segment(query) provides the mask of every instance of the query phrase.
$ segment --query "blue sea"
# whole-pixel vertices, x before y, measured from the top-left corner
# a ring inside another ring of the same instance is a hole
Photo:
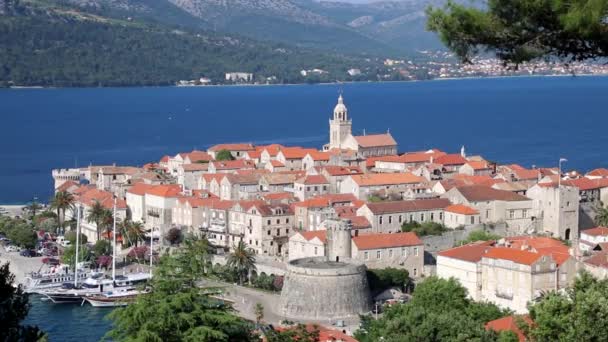
[[[51,168],[117,163],[139,165],[160,159],[163,155],[198,149],[222,142],[276,143],[319,147],[328,141],[328,122],[339,93],[343,92],[356,133],[391,132],[397,141],[401,152],[436,148],[455,153],[465,144],[468,154],[480,154],[491,160],[506,163],[519,163],[525,166],[556,166],[560,156],[569,159],[566,167],[583,171],[607,165],[608,137],[608,77],[530,77],[524,78],[471,79],[399,83],[366,83],[335,85],[268,86],[172,88],[34,89],[0,90],[0,109],[3,122],[0,137],[0,203],[21,203],[29,201],[35,196],[42,200],[49,198],[52,192]],[[39,325],[48,332],[52,341],[94,341],[102,337],[110,326],[103,318],[109,311],[77,306],[56,307],[35,300],[27,322]]]

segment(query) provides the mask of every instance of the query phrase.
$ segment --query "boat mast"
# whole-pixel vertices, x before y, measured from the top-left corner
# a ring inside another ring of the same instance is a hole
[[[112,278],[113,282],[115,282],[115,278],[116,264],[115,266],[116,260],[116,204],[117,200],[116,196],[114,196],[113,215],[113,246],[112,267]]]
[[[77,208],[77,219],[76,240],[76,249],[74,279],[74,287],[76,288],[78,284],[78,265],[79,247],[80,241],[79,237],[80,233],[81,210],[81,208],[80,204]]]
[[[150,276],[152,276],[152,272],[153,250],[153,235],[154,227],[151,228],[150,237],[150,268],[149,273],[150,271]]]

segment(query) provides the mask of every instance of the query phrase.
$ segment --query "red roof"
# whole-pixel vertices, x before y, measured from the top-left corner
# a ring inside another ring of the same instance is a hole
[[[153,185],[144,192],[147,194],[167,198],[176,197],[180,196],[181,190],[182,192],[181,186],[174,184],[168,185]]]
[[[295,181],[295,183],[302,184],[310,185],[325,184],[329,184],[329,183],[326,178],[322,175],[307,175]]]
[[[356,201],[356,197],[352,194],[328,194],[326,195],[316,196],[311,198],[304,201],[294,203],[294,206],[300,207],[315,208],[319,208],[328,207],[332,206],[337,203],[345,203],[352,202]]]
[[[318,230],[316,231],[311,231],[299,232],[299,233],[302,237],[308,241],[310,241],[315,238],[321,239],[320,240],[324,243],[326,243],[326,230]]]
[[[604,268],[608,268],[608,252],[600,252],[602,253],[597,253],[585,260],[584,259],[584,263],[597,267]]]
[[[129,188],[127,192],[133,194],[141,196],[144,196],[147,190],[151,189],[155,185],[152,185],[144,183],[135,183],[134,185]]]
[[[335,166],[326,166],[321,169],[323,169],[331,176],[340,176],[356,174],[362,174],[362,172],[359,167],[355,167]]]
[[[301,159],[305,157],[308,153],[312,153],[317,152],[317,150],[309,148],[293,147],[286,147],[288,148],[281,149],[280,152],[285,158],[286,159]]]
[[[168,162],[170,158],[170,156],[166,155],[164,156],[160,159],[160,163],[166,163],[164,164],[168,163]]]
[[[474,170],[485,170],[490,168],[490,165],[485,161],[468,161],[467,164]]]
[[[377,134],[358,136],[354,136],[354,138],[357,142],[359,146],[364,147],[392,146],[396,146],[397,144],[390,133],[383,134]]]
[[[498,332],[508,330],[513,331],[517,335],[520,342],[525,342],[526,338],[525,336],[517,324],[517,320],[516,316],[509,316],[488,322],[485,326],[486,330],[493,330]],[[529,316],[525,315],[526,316],[520,316],[524,322],[528,325],[532,325],[533,323]]]
[[[277,193],[271,193],[265,194],[261,197],[265,200],[269,201],[276,200],[280,200],[289,199],[293,198],[293,193],[287,192],[281,192]]]
[[[486,186],[474,185],[468,186],[460,186],[456,188],[469,202],[479,202],[499,200],[502,201],[526,201],[530,200],[529,198],[519,194],[510,191],[494,189]]]
[[[445,154],[447,155],[440,156],[434,159],[434,163],[444,165],[463,165],[468,162],[467,161],[462,155],[458,154]]]
[[[214,145],[207,150],[211,151],[215,151],[215,152],[223,150],[236,151],[246,151],[255,150],[255,148],[252,144],[248,143],[230,143],[226,144],[222,144]]]
[[[537,260],[543,256],[542,254],[533,252],[504,247],[495,247],[490,249],[481,257],[485,258],[507,260],[520,264],[526,265],[530,265],[534,264]]]
[[[484,185],[490,187],[497,183],[502,183],[505,181],[501,179],[494,179],[488,175],[475,175],[457,174],[452,177],[453,181],[454,180],[462,181],[464,185]]]
[[[253,151],[249,151],[245,152],[247,156],[251,159],[257,159],[261,157],[261,151],[257,150]]]
[[[599,169],[595,169],[587,173],[587,175],[591,176],[602,177],[608,177],[608,169],[604,168],[597,168]]]
[[[482,241],[480,242],[476,242],[450,249],[439,252],[438,255],[441,256],[475,263],[479,262],[484,254],[490,249],[491,249],[495,242],[493,241]]]
[[[317,341],[322,342],[358,342],[354,337],[349,336],[341,331],[328,328],[321,326],[310,324],[306,326],[307,331],[312,332],[316,330],[320,333],[319,334]],[[274,329],[280,331],[286,331],[292,328],[287,328],[280,327]],[[295,338],[294,341],[298,341]]]
[[[591,179],[583,177],[584,178],[580,178],[572,180],[568,180],[562,181],[562,185],[568,185],[577,187],[579,190],[584,191],[598,189],[608,187],[608,179],[604,178],[596,179]]]
[[[210,161],[213,159],[208,153],[203,151],[193,150],[192,152],[185,154],[182,155],[185,160],[186,156],[192,163],[195,163],[201,161]]]
[[[232,170],[236,169],[255,168],[255,163],[251,160],[241,159],[236,160],[216,161],[211,162],[211,165],[217,170]]]
[[[69,188],[73,187],[77,187],[79,186],[76,182],[69,180],[67,181],[66,181],[56,189],[56,193],[57,192],[67,191]]]
[[[513,173],[516,179],[521,180],[534,180],[538,179],[541,174],[539,170],[535,169],[531,170],[525,169],[515,169],[514,168]]]
[[[445,209],[446,212],[450,212],[458,214],[467,215],[475,215],[480,213],[476,210],[468,206],[460,204],[455,204],[447,207]]]
[[[208,170],[209,164],[207,163],[194,163],[190,164],[186,164],[182,166],[182,167],[185,172],[189,172],[206,171]]]
[[[433,198],[429,199],[412,200],[396,201],[372,202],[365,204],[374,215],[395,213],[423,211],[430,210],[443,209],[447,207],[451,204],[448,199],[440,198]]]
[[[608,236],[608,227],[599,226],[594,228],[588,229],[581,231],[581,234],[584,234],[594,236]]]
[[[326,152],[316,151],[312,151],[307,154],[315,161],[329,161],[330,159],[330,153]]]
[[[89,207],[95,204],[95,202],[99,202],[102,206],[108,209],[112,209],[114,205],[114,196],[111,192],[100,190],[96,188],[87,187],[85,191],[78,194],[77,201]],[[116,201],[116,205],[117,209],[126,209],[127,205],[125,200],[119,198]]]
[[[412,232],[401,232],[403,233],[383,234],[365,234],[353,237],[352,240],[359,250],[377,249],[421,245],[423,244],[416,234]]]
[[[411,173],[367,173],[369,174],[353,175],[351,176],[355,183],[361,186],[391,185],[407,184],[420,183],[426,180],[422,177],[417,176]]]
[[[273,167],[283,167],[286,165],[281,162],[277,160],[271,160],[270,163]]]

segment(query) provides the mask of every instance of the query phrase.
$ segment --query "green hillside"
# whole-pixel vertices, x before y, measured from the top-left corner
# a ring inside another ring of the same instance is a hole
[[[40,0],[19,3],[15,0],[0,0],[0,59],[3,63],[0,69],[0,85],[39,86],[120,86],[143,85],[170,85],[181,79],[196,79],[205,76],[219,83],[223,81],[225,72],[238,71],[254,73],[259,81],[264,81],[266,77],[275,76],[278,83],[299,83],[315,81],[349,80],[346,70],[352,67],[374,67],[371,63],[361,59],[295,48],[274,44],[257,42],[243,38],[200,31],[179,30],[147,21],[115,19]],[[299,70],[319,68],[330,73],[311,80],[300,77]]]

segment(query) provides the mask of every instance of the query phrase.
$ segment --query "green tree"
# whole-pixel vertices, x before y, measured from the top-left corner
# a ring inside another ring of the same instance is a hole
[[[69,209],[74,209],[75,199],[71,193],[64,191],[60,191],[55,194],[51,201],[50,205],[51,209],[55,210],[57,214],[59,226],[63,228],[64,221],[65,217],[65,211]]]
[[[476,230],[471,232],[470,232],[467,238],[456,243],[458,246],[478,241],[485,241],[498,240],[502,238],[500,235],[495,234],[487,232],[483,230]]]
[[[173,255],[163,255],[150,283],[152,293],[138,297],[135,303],[112,312],[109,317],[113,322],[113,328],[105,337],[115,341],[157,341],[161,342],[196,341],[253,341],[254,337],[251,333],[252,327],[245,321],[235,315],[233,309],[212,296],[218,293],[218,289],[196,287],[206,273],[206,264],[203,260],[208,247],[206,240],[187,239],[182,248]]]
[[[595,224],[599,226],[608,226],[608,207],[604,206],[601,202],[595,208],[595,215],[596,213],[595,220]]]
[[[21,285],[14,287],[15,277],[9,270],[9,263],[0,265],[0,320],[2,327],[0,330],[0,341],[47,341],[46,335],[36,326],[20,325],[27,315],[29,310],[29,300]]]
[[[138,246],[139,241],[144,239],[145,235],[145,231],[144,228],[143,223],[139,222],[134,222],[130,220],[125,220],[121,223],[120,227],[123,237],[123,242],[130,246],[131,245]]]
[[[488,321],[505,316],[507,313],[490,304],[484,304],[480,306],[467,297],[467,291],[454,279],[445,280],[430,276],[416,287],[411,301],[400,305],[394,305],[387,309],[380,319],[374,320],[367,316],[362,321],[362,329],[356,332],[355,337],[362,342],[373,341],[477,341],[489,340],[495,336],[494,332],[484,330],[484,324]]]
[[[102,232],[112,225],[112,212],[104,207],[99,201],[95,201],[93,205],[88,210],[86,219],[88,223],[96,223],[97,236],[97,240],[100,240]]]
[[[262,321],[264,317],[264,307],[261,303],[257,302],[254,308],[254,313],[256,321],[257,324],[259,325]]]
[[[215,160],[220,161],[234,160],[235,159],[232,155],[230,151],[226,149],[223,149],[217,152]]]
[[[238,245],[234,247],[234,251],[228,256],[227,265],[235,269],[238,275],[239,279],[239,284],[243,284],[245,279],[247,278],[250,272],[256,269],[255,264],[255,255],[253,250],[247,247],[243,241],[239,241]]]
[[[498,336],[497,342],[519,342],[519,338],[517,334],[514,332],[510,330],[504,330],[499,333]]]
[[[404,222],[401,227],[402,232],[412,232],[417,233],[415,234],[419,236],[436,235],[440,235],[445,232],[450,230],[442,224],[434,222],[424,222],[421,224],[415,221],[410,222]]]
[[[61,259],[63,263],[70,265],[70,267],[75,267],[76,259],[75,260],[76,254],[76,245],[71,245],[64,249],[62,256],[61,254]],[[86,245],[81,245],[79,248],[79,253],[78,262],[84,262],[89,261],[91,256],[89,250]]]
[[[382,269],[369,269],[367,272],[367,277],[370,288],[372,292],[381,291],[393,287],[397,287],[403,290],[409,281],[409,274],[407,270],[389,267]]]
[[[42,205],[40,205],[37,201],[33,201],[27,205],[22,209],[26,212],[27,212],[30,218],[34,218],[36,215],[36,213],[42,209],[43,209]]]
[[[7,231],[7,237],[16,244],[24,248],[33,249],[36,245],[37,239],[37,235],[35,231],[26,223],[15,220],[12,227]]]
[[[302,324],[298,324],[298,325],[292,328],[280,331],[273,330],[266,332],[266,338],[268,342],[290,342],[294,341],[303,342],[319,342],[319,330],[318,326],[314,325],[307,326]]]
[[[69,231],[71,232],[67,232],[64,237],[69,241],[71,245],[75,245],[76,243],[76,232],[74,231]],[[87,236],[81,233],[79,239],[80,244],[85,244],[89,241],[88,240]]]
[[[470,61],[471,57],[482,52],[495,52],[498,57],[507,63],[519,63],[542,57],[554,56],[568,60],[608,57],[608,0],[489,0],[481,6],[469,6],[459,4],[453,1],[448,1],[444,8],[428,7],[427,12],[428,19],[427,28],[438,33],[445,45],[464,61]]]
[[[92,249],[93,254],[97,257],[104,255],[108,256],[112,255],[112,244],[110,241],[106,240],[97,240]]]

